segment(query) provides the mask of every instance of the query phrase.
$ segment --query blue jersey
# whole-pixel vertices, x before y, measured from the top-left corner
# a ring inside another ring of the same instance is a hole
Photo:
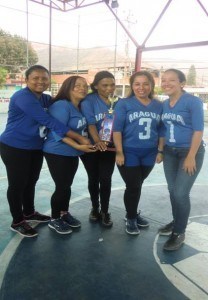
[[[123,148],[154,148],[158,146],[158,141],[160,134],[162,137],[163,133],[161,127],[162,104],[160,101],[153,99],[147,106],[143,104],[134,96],[128,98],[122,99],[119,101],[115,108],[115,116],[113,130],[115,132],[122,132],[122,140]]]
[[[35,94],[31,92],[29,88],[25,88],[16,92],[11,98],[9,106],[8,118],[6,128],[0,137],[0,141],[12,147],[29,150],[42,149],[43,144],[45,136],[45,127],[55,130],[62,137],[71,129],[53,118],[46,112],[51,103],[51,97],[46,94],[42,94],[40,98],[37,98]]]
[[[55,102],[50,106],[49,111],[50,114],[65,125],[70,127],[73,131],[83,136],[86,129],[86,119],[76,107],[70,102],[66,100],[60,100]],[[50,130],[44,143],[43,151],[49,153],[66,156],[78,156],[84,153],[80,151],[62,142],[62,137],[59,136],[54,132]]]
[[[106,104],[104,100],[102,100],[97,93],[92,93],[88,95],[87,95],[85,99],[81,102],[81,108],[82,112],[86,118],[88,125],[95,125],[99,134],[101,134],[102,128],[102,124],[105,117],[105,114],[107,114],[109,109],[110,109],[110,105]],[[115,106],[117,102],[115,102],[114,105]]]
[[[203,131],[204,127],[204,119],[203,104],[200,98],[194,96],[188,93],[184,93],[176,103],[173,108],[172,106],[171,108],[169,99],[165,100],[163,104],[163,110],[162,119],[165,125],[166,129],[166,145],[174,147],[190,147],[194,131]]]

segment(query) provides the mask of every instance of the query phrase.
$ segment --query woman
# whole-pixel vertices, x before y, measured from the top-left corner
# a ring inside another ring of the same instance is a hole
[[[48,226],[60,234],[68,234],[72,232],[71,228],[81,227],[81,222],[72,216],[69,212],[69,204],[71,193],[71,186],[78,167],[79,156],[85,152],[96,152],[95,148],[91,145],[81,145],[73,140],[66,137],[62,138],[52,131],[51,130],[48,134],[44,144],[43,150],[49,169],[51,175],[55,183],[55,190],[51,198],[52,216]],[[54,103],[50,106],[49,111],[50,114],[67,126],[73,129],[73,131],[82,136],[85,134],[86,124],[86,120],[80,111],[80,101],[87,95],[88,87],[85,79],[79,76],[71,76],[64,81],[57,95],[54,99]]]
[[[111,103],[109,99],[109,95],[113,95],[115,90],[115,78],[109,71],[100,71],[95,76],[91,86],[92,92],[84,100],[81,105],[81,109],[87,120],[89,136],[92,142],[98,150],[96,153],[84,154],[81,158],[88,175],[88,187],[92,204],[92,208],[89,217],[90,221],[95,222],[101,220],[101,224],[106,227],[111,227],[113,224],[110,214],[108,211],[111,191],[111,180],[115,164],[115,152],[108,148],[108,143],[102,140],[101,134],[103,121],[111,106]]]
[[[49,87],[49,73],[47,69],[39,65],[34,65],[27,70],[25,74],[25,79],[27,87],[15,93],[11,98],[9,106],[8,119],[6,127],[0,138],[0,151],[2,160],[6,167],[8,182],[7,196],[13,220],[11,226],[11,230],[16,232],[25,237],[32,237],[37,236],[37,231],[28,224],[28,221],[43,222],[48,222],[51,218],[35,211],[34,202],[35,190],[35,186],[39,176],[43,160],[43,154],[42,149],[45,136],[46,127],[53,130],[62,137],[66,135],[76,139],[81,143],[88,143],[89,141],[72,132],[71,129],[47,114],[47,110],[51,102],[51,97],[43,93]]]
[[[145,71],[141,71],[134,74],[130,77],[130,94],[127,98],[120,100],[115,109],[115,116],[113,138],[116,149],[116,163],[118,166],[119,171],[126,185],[126,189],[124,195],[124,202],[127,214],[126,217],[126,232],[129,234],[136,235],[140,234],[139,227],[146,227],[150,224],[137,213],[138,205],[140,198],[143,181],[145,180],[152,170],[156,160],[158,163],[162,161],[163,139],[160,135],[162,108],[162,104],[157,100],[153,99],[155,82],[151,74]]]
[[[171,251],[179,249],[184,241],[185,237],[185,233],[190,211],[190,191],[199,173],[203,163],[204,153],[204,148],[202,139],[204,126],[203,113],[203,105],[201,99],[187,93],[183,89],[186,82],[185,76],[180,70],[174,69],[170,69],[165,71],[162,77],[161,85],[164,92],[169,98],[164,102],[162,118],[166,128],[166,132],[164,152],[164,169],[169,191],[173,217],[173,221],[160,229],[159,234],[164,235],[171,234],[164,246],[164,250]]]

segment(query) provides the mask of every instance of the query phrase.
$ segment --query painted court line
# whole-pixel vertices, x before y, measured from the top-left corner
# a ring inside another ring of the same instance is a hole
[[[157,248],[159,236],[158,233],[154,241],[153,250],[153,254],[156,261],[166,277],[173,285],[191,300],[195,300],[197,299],[204,300],[208,300],[208,289],[206,271],[205,272],[207,261],[207,252],[205,253],[202,251],[197,254],[193,255],[173,264],[163,263],[160,260],[157,253]],[[191,230],[190,233],[188,229],[189,225],[187,227],[187,239],[192,240],[192,248],[194,244],[194,234],[196,235],[197,232],[191,234]],[[203,270],[203,274],[201,274],[200,278],[196,278],[197,272],[192,273],[195,268],[198,270]],[[208,217],[208,215],[196,215],[198,216],[193,216],[188,219]],[[204,239],[205,243],[207,243],[207,239]],[[201,267],[200,269],[200,264],[205,264]],[[206,236],[206,232],[204,232],[204,236]],[[187,246],[189,244],[187,240]],[[197,250],[197,247],[194,248]]]

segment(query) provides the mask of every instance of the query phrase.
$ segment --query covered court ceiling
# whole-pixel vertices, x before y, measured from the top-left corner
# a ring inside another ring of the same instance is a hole
[[[106,5],[115,18],[123,29],[127,34],[133,43],[136,47],[136,57],[135,70],[139,70],[141,66],[142,53],[145,51],[161,50],[181,48],[191,47],[206,46],[208,45],[208,33],[204,40],[185,42],[187,43],[168,44],[164,45],[146,46],[146,44],[155,30],[159,24],[161,20],[167,11],[171,9],[171,3],[179,0],[168,0],[164,2],[164,6],[160,8],[160,12],[155,20],[152,20],[152,25],[151,29],[146,32],[146,36],[141,44],[139,43],[133,34],[129,32],[128,28],[124,24],[119,17],[115,10],[119,4],[119,0],[28,0],[45,6],[46,6],[53,10],[53,9],[65,12],[68,12],[72,10],[88,7],[94,5]],[[204,4],[205,0],[192,0],[192,2],[195,1],[198,7],[200,7],[201,17],[208,17],[208,11]],[[146,0],[138,0],[138,4],[140,3],[139,9],[142,10],[142,2]],[[177,21],[177,16],[175,16],[173,23]],[[128,0],[129,5],[131,8],[131,0]],[[187,4],[187,10],[184,14],[189,11],[189,8]],[[197,22],[193,15],[193,21]],[[183,23],[181,26],[183,27]],[[185,1],[181,0],[179,1]]]

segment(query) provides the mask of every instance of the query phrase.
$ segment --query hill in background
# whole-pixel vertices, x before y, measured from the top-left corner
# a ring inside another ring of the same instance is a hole
[[[114,63],[115,51],[108,48],[101,47],[80,49],[78,50],[65,47],[56,46],[52,46],[52,57],[51,70],[54,72],[67,72],[77,70],[77,67],[80,71],[82,70],[99,69],[113,69],[115,64],[117,68],[125,66],[131,68],[129,69],[134,69],[135,57],[129,58],[119,53],[116,54],[116,60]],[[189,69],[191,65],[195,65],[197,76],[197,86],[208,86],[208,62],[199,61],[195,62],[190,60],[183,60],[175,59],[174,57],[170,58],[156,58],[152,57],[151,59],[142,59],[142,67],[148,69],[161,71],[170,68],[175,68],[180,69],[187,75]],[[32,43],[33,47],[37,53],[39,59],[38,63],[47,67],[49,67],[49,46],[44,44]]]
[[[72,49],[64,47],[52,46],[52,53],[51,55],[52,59],[51,68],[53,72],[62,72],[72,70],[76,70],[78,66],[79,70],[86,70],[96,68],[102,69],[103,68],[112,68],[114,65],[114,58],[115,52],[107,48],[90,48],[82,49],[76,50],[78,49]],[[37,53],[39,59],[38,63],[47,67],[49,66],[49,46],[40,44],[33,43],[32,45]],[[116,58],[116,67],[124,66],[127,62],[125,57],[117,53]]]

